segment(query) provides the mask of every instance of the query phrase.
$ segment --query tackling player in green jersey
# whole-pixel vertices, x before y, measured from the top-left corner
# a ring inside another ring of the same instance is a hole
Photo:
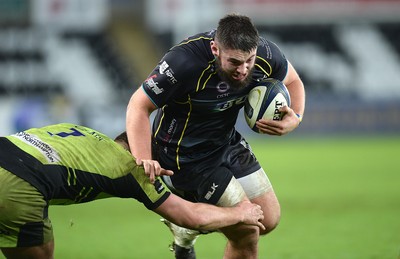
[[[161,175],[173,175],[172,171],[161,168],[157,162],[147,160],[137,161],[130,153],[126,133],[121,134],[114,140],[95,130],[73,124],[63,123],[39,128],[35,128],[4,137],[0,137],[0,249],[7,258],[53,258],[54,248],[54,241],[52,228],[48,213],[48,206],[82,203],[109,197],[134,198],[144,204],[148,210],[152,210],[171,222],[188,228],[204,230],[212,230],[239,223],[254,225],[265,228],[260,222],[263,218],[263,213],[258,205],[248,202],[244,202],[235,207],[223,208],[201,203],[192,203],[182,199],[170,192],[157,177]]]

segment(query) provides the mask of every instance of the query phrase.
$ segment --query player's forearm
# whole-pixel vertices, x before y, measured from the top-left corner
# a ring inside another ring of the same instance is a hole
[[[213,230],[240,223],[257,226],[264,230],[265,226],[260,222],[264,219],[264,215],[260,205],[254,204],[249,201],[242,201],[234,207],[211,207],[206,204],[200,204],[200,206],[193,210],[199,218],[197,220],[197,224],[196,228],[202,230]]]
[[[243,221],[243,216],[244,212],[237,207],[227,208],[218,207],[213,205],[202,203],[191,203],[173,194],[171,194],[166,201],[153,211],[157,213],[168,220],[180,226],[191,229],[202,230],[214,230],[231,225],[233,225]]]
[[[206,208],[202,208],[201,204],[194,212],[197,218],[196,220],[196,224],[193,228],[206,231],[210,231],[233,225],[244,222],[244,218],[243,213],[236,208],[225,208],[215,207],[207,213],[203,213]]]
[[[127,134],[129,142],[131,152],[134,157],[142,159],[151,159],[151,136],[149,118],[147,117],[142,117],[141,119],[137,119],[133,118],[133,123],[127,123]],[[140,121],[143,122],[137,125],[136,121]],[[138,117],[137,115],[134,116]]]
[[[181,198],[173,194],[172,194],[157,208],[153,210],[163,217],[177,225],[192,229],[209,231],[241,223],[258,226],[263,229],[266,229],[260,222],[264,217],[260,206],[247,201],[240,202],[239,204],[234,207],[218,207],[213,205],[202,203],[192,203]]]
[[[291,107],[294,111],[297,114],[303,116],[305,107],[305,93],[303,84],[301,80],[300,79],[295,81],[294,81],[289,85],[287,87],[291,97]]]

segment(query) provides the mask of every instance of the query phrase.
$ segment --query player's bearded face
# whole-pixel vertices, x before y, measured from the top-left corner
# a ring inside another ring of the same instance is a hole
[[[216,69],[219,76],[222,80],[228,83],[231,87],[236,88],[242,88],[246,86],[250,83],[252,76],[255,60],[256,50],[249,53],[237,50],[232,50],[222,51],[220,50],[219,54],[216,58]]]

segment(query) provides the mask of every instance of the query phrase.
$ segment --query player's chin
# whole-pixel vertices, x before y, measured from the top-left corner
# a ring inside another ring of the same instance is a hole
[[[233,87],[238,89],[243,88],[249,84],[249,81],[247,77],[245,77],[241,80],[235,80],[232,76],[232,79],[230,83]]]

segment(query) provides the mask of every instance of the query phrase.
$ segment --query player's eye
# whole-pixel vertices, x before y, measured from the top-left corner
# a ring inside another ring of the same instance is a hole
[[[254,57],[250,57],[246,62],[247,63],[251,63],[254,59]]]
[[[241,61],[235,60],[230,60],[230,63],[235,66],[239,66],[243,63]]]

